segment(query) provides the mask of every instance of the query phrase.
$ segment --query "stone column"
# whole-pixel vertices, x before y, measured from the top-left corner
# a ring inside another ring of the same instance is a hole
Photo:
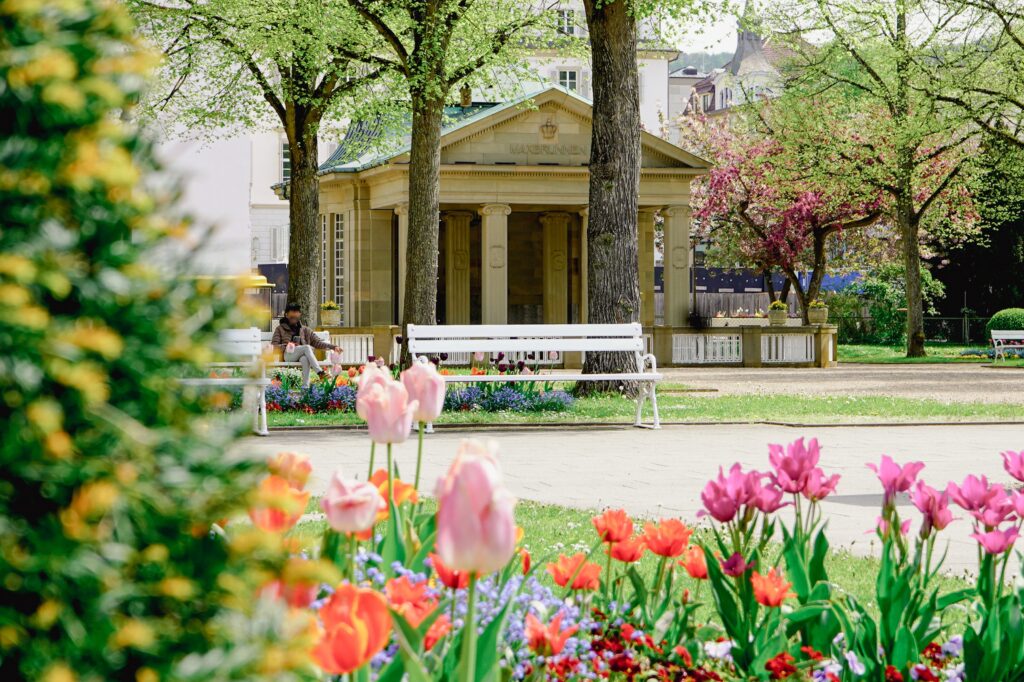
[[[672,327],[680,327],[688,324],[690,308],[690,251],[689,236],[691,220],[691,210],[689,206],[670,206],[661,211],[664,221],[664,325]]]
[[[481,301],[482,324],[506,324],[508,317],[508,290],[507,245],[508,217],[511,212],[510,206],[503,204],[484,204],[480,210],[482,221]]]
[[[567,323],[568,319],[568,279],[567,275],[568,259],[568,225],[571,214],[564,212],[549,212],[541,215],[540,220],[543,230],[543,321],[547,324]]]
[[[644,327],[653,327],[655,319],[654,284],[654,215],[655,209],[645,208],[638,211],[639,267],[639,277],[641,301],[641,310],[640,321]]]
[[[444,213],[446,236],[446,324],[470,324],[470,223],[474,214],[467,211],[454,211]]]
[[[398,322],[400,326],[404,321],[404,311],[406,268],[408,237],[408,203],[402,203],[395,207],[394,211],[398,218],[398,272],[397,276],[398,284]]]
[[[579,211],[580,219],[581,249],[580,250],[580,287],[581,291],[580,312],[580,322],[584,324],[588,323],[589,315],[589,280],[588,257],[588,228],[589,208],[585,208]]]

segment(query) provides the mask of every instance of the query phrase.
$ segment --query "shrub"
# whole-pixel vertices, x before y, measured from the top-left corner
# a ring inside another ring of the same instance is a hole
[[[873,343],[901,344],[906,340],[906,312],[907,302],[905,288],[905,271],[902,265],[889,264],[882,266],[849,287],[847,291],[860,293],[868,304],[868,309],[872,322],[870,335],[864,340]],[[945,294],[944,284],[933,278],[929,270],[921,267],[921,283],[925,315],[937,313],[935,305]]]
[[[0,119],[5,123],[0,158],[0,393],[4,413],[0,455],[0,578],[5,592],[0,607],[0,680],[169,680],[286,678],[290,657],[264,660],[264,652],[276,648],[275,630],[286,628],[283,608],[257,618],[253,590],[285,556],[272,538],[247,545],[226,542],[217,522],[241,513],[257,472],[252,460],[224,455],[237,430],[220,428],[224,416],[206,417],[208,407],[224,405],[230,396],[182,390],[178,377],[199,373],[219,328],[245,326],[234,287],[155,270],[152,263],[175,267],[165,241],[185,228],[150,213],[154,200],[139,179],[154,166],[145,144],[119,123],[119,110],[137,96],[141,67],[149,58],[135,51],[130,22],[120,3],[84,1],[0,3]]]
[[[1024,330],[1024,308],[1007,308],[999,311],[992,316],[986,325],[986,331],[990,339],[993,330]]]

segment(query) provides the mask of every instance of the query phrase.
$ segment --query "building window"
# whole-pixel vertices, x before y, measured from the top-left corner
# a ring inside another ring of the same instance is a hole
[[[710,111],[713,106],[713,99],[711,94],[703,94],[702,99],[702,111]]]
[[[561,10],[557,10],[557,31],[561,34],[569,36],[575,35],[575,11],[571,9],[565,9]]]
[[[568,90],[574,91],[578,89],[578,72],[574,70],[558,70],[558,84]]]
[[[344,309],[343,305],[344,295],[344,219],[343,214],[334,214],[334,299],[342,309],[342,314],[344,317]]]
[[[327,215],[321,214],[322,247],[321,251],[322,259],[322,290],[321,301],[327,301],[327,284],[328,278],[327,265],[328,261],[327,256],[328,251],[327,228]]]
[[[291,172],[291,153],[289,145],[287,141],[282,142],[281,169],[282,181],[286,181],[290,180]]]

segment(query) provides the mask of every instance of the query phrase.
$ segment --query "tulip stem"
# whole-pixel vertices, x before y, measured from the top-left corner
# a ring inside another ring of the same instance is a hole
[[[476,574],[471,572],[467,588],[467,611],[463,629],[463,649],[462,653],[463,673],[463,682],[474,682],[475,678],[476,654],[475,596],[476,588]]]
[[[371,478],[373,474],[375,459],[375,447],[376,443],[373,441],[371,441],[371,446],[369,462],[369,468],[367,480]]]
[[[418,421],[418,450],[414,481],[414,490],[418,491],[419,489],[423,448],[425,423],[422,421]]]
[[[348,576],[350,584],[355,584],[355,574],[356,558],[358,550],[358,540],[355,533],[349,533],[349,544],[350,548],[348,566]]]
[[[607,556],[604,597],[605,595],[605,609],[608,609],[609,596],[612,579],[612,544],[608,542],[607,551]]]
[[[393,474],[392,443],[387,443],[387,450],[388,497],[389,507],[394,505]]]

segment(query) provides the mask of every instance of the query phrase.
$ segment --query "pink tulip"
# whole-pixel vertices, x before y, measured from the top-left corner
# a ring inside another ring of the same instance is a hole
[[[925,467],[922,462],[910,462],[903,466],[899,465],[886,455],[882,455],[880,465],[868,464],[867,467],[875,471],[884,488],[885,494],[885,504],[890,503],[897,492],[906,492],[915,481],[917,474]]]
[[[276,475],[284,479],[294,488],[299,490],[303,489],[312,471],[312,467],[308,457],[304,455],[292,452],[282,452],[268,459],[268,468],[271,474]]]
[[[420,422],[433,422],[443,411],[446,388],[445,381],[432,363],[416,361],[412,366],[401,373],[401,381],[408,392],[410,399],[418,402],[418,407],[413,416],[414,420]]]
[[[756,491],[751,504],[763,513],[768,514],[772,513],[790,503],[782,503],[783,491],[773,483],[767,486],[758,481],[756,484]]]
[[[1011,476],[1019,481],[1024,482],[1024,450],[1017,452],[1007,451],[1002,453],[1005,469]]]
[[[813,439],[805,446],[803,437],[784,447],[777,444],[769,445],[769,458],[775,471],[772,478],[781,489],[787,493],[795,494],[803,492],[806,486],[808,478],[816,467],[820,456],[820,448],[817,440]]]
[[[921,534],[926,537],[931,529],[942,530],[953,520],[952,512],[948,508],[949,498],[945,492],[940,492],[920,480],[911,494],[911,500],[913,504],[922,514],[924,518]]]
[[[991,528],[1000,524],[1013,514],[1015,510],[1013,501],[1001,486],[995,485],[990,487],[993,493],[981,509],[969,511],[971,515],[984,526]]]
[[[340,472],[335,472],[321,504],[329,525],[336,531],[344,533],[360,533],[373,527],[378,514],[386,508],[386,504],[377,487],[370,483],[343,479]]]
[[[515,553],[516,531],[513,513],[515,500],[502,484],[500,468],[492,447],[477,441],[463,441],[445,478],[439,481],[437,492],[438,503],[436,548],[441,560],[451,569],[482,574],[494,572],[506,566]]]
[[[413,415],[418,407],[417,401],[409,401],[408,392],[401,383],[388,379],[383,383],[374,383],[364,395],[358,396],[356,401],[358,414],[366,420],[370,437],[376,444],[393,444],[406,442],[412,426]]]
[[[359,401],[359,398],[368,394],[373,386],[378,385],[384,385],[391,379],[387,372],[382,371],[375,363],[370,362],[362,368],[363,370],[358,379],[356,409],[358,416],[364,420],[368,419]]]
[[[986,477],[979,477],[972,475],[968,475],[960,486],[950,482],[947,487],[947,492],[953,501],[967,511],[977,511],[984,507],[1003,490],[1001,486],[995,485],[990,485]]]
[[[883,536],[887,534],[889,527],[889,522],[881,517],[877,517],[876,521],[877,531]],[[902,521],[899,528],[901,535],[907,535],[911,525],[911,520]],[[870,533],[872,531],[865,531]]]
[[[1024,520],[1024,492],[1018,491],[1012,494],[1011,503],[1017,516],[1023,520]]]
[[[819,501],[823,499],[834,492],[841,477],[837,473],[827,478],[824,473],[820,468],[815,468],[811,471],[803,490],[803,495],[808,499],[812,501]]]
[[[483,362],[485,358],[486,357],[484,352],[481,352],[477,351],[479,352],[474,352],[473,357],[476,362]]]
[[[1019,534],[1017,528],[1012,528],[1004,530],[995,529],[984,533],[975,533],[970,536],[977,541],[988,554],[1001,554],[1006,552],[1011,549]]]

